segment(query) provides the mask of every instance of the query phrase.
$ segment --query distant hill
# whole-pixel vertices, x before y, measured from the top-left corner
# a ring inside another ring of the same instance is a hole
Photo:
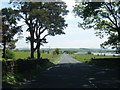
[[[80,52],[85,52],[89,51],[94,52],[115,52],[115,50],[110,49],[106,49],[92,48],[58,48],[63,51],[68,50]],[[54,50],[56,48],[41,48],[41,50]],[[18,48],[18,50],[31,50],[28,48]]]

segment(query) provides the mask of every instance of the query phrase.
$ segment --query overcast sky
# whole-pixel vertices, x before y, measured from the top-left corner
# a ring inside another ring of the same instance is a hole
[[[106,38],[101,39],[98,37],[96,37],[94,29],[84,30],[83,29],[78,27],[78,22],[80,22],[83,20],[77,17],[75,18],[73,11],[72,13],[73,7],[71,7],[75,5],[75,4],[74,0],[65,0],[66,3],[68,7],[67,8],[69,11],[68,15],[65,18],[66,22],[68,25],[68,27],[64,30],[66,34],[63,35],[49,36],[47,38],[48,43],[43,45],[45,46],[43,47],[42,45],[42,48],[100,48],[100,44],[104,42],[104,41],[108,39]],[[21,39],[16,43],[16,48],[28,48],[31,46],[29,45],[30,43],[27,44],[25,40],[26,39],[24,38],[30,34],[24,30],[23,35],[21,36],[25,37]],[[8,7],[9,5],[6,5],[8,4],[4,2],[8,0],[5,0],[2,4],[0,8],[6,7],[6,6]],[[23,24],[22,20],[20,24]],[[23,28],[26,29],[26,27]],[[17,36],[14,37],[17,38]]]

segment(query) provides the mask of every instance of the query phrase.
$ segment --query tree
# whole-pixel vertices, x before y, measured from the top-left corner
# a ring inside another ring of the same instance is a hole
[[[30,32],[30,36],[26,39],[30,41],[31,51],[31,58],[34,58],[34,53],[37,49],[37,57],[39,60],[40,56],[40,46],[44,44],[42,43],[47,43],[46,38],[49,35],[53,36],[62,34],[66,34],[63,31],[66,26],[67,28],[67,24],[65,24],[65,21],[63,16],[67,15],[68,10],[66,10],[66,6],[65,3],[61,2],[43,2],[45,3],[41,2],[18,2],[16,3],[18,4],[14,3],[15,6],[18,6],[18,10],[21,12],[21,16],[22,18],[25,22],[27,26],[28,26],[27,31]],[[35,44],[36,42],[36,46]]]
[[[87,54],[92,54],[92,52],[90,51],[88,51]]]
[[[57,48],[56,47],[55,52],[57,55],[60,53],[60,50]]]
[[[17,17],[18,13],[17,11],[12,9],[13,8],[4,8],[0,11],[2,11],[2,37],[3,51],[3,56],[1,57],[5,58],[6,56],[6,47],[7,45],[10,46],[11,41],[14,41],[14,43],[11,44],[15,46],[15,42],[17,40],[13,40],[14,35],[19,32],[22,32],[21,27],[22,26],[16,26],[17,24],[17,20],[19,20],[19,19],[18,15]]]
[[[8,44],[8,49],[15,49],[16,47],[15,43],[19,40],[17,39],[13,40],[12,40],[9,42],[8,42],[7,46]]]
[[[101,47],[105,48],[105,46],[112,46],[112,47],[120,50],[119,47],[120,49],[120,1],[118,2],[86,2],[80,3],[75,5],[74,8],[73,12],[78,16],[83,19],[83,22],[79,22],[79,25],[78,26],[84,29],[88,29],[93,28],[96,30],[96,35],[101,37],[99,38],[103,38],[105,36],[103,35],[108,35],[108,41],[105,41],[102,45],[101,43]]]

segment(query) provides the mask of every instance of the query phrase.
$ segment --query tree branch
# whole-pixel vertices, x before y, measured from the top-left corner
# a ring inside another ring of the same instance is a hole
[[[115,15],[119,18],[120,20],[120,16],[119,15]]]
[[[50,34],[46,34],[42,39],[45,39],[47,35],[48,36]]]
[[[35,48],[34,47],[34,51],[38,48],[40,44],[38,44],[42,42],[42,40],[44,40],[47,35],[48,37],[48,34],[46,35],[41,39],[38,38],[37,40],[37,44]]]
[[[44,28],[40,33],[41,34],[48,28]]]
[[[36,28],[36,37],[38,38],[39,37],[38,34],[38,25]]]
[[[116,26],[116,25],[112,19],[108,16],[107,18]]]
[[[104,24],[107,25],[113,29],[117,29],[112,26],[108,24]]]
[[[105,3],[105,4],[109,12],[111,13],[115,21],[115,24],[114,21],[112,21],[112,19],[110,19],[110,17],[109,17],[109,20],[118,28],[117,21],[116,17],[115,17],[114,13],[113,13],[111,4],[109,6]],[[110,7],[109,7],[110,6]]]

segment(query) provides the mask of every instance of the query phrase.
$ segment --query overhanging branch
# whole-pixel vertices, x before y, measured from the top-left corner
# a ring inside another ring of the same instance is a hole
[[[108,10],[112,14],[113,17],[114,18],[115,22],[108,16],[108,18],[118,29],[117,20],[112,10],[112,7],[111,4],[109,6],[105,3],[105,5]],[[110,6],[110,7],[109,7]]]

